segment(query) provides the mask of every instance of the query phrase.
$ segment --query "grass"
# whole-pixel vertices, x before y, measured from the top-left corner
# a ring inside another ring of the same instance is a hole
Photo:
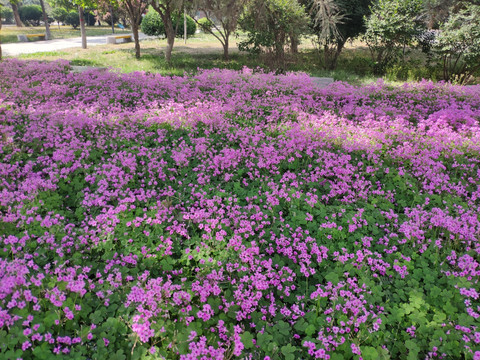
[[[0,39],[2,44],[15,43],[19,42],[17,36],[21,34],[30,34],[45,33],[45,27],[41,26],[37,27],[21,27],[3,26],[0,32]],[[61,26],[59,27],[55,24],[51,24],[50,29],[53,39],[63,39],[76,37],[80,37],[80,28],[74,29],[70,26]],[[92,36],[107,35],[112,33],[111,26],[103,26],[99,27],[95,26],[96,27],[86,27],[87,36]],[[123,33],[131,33],[131,31],[119,29],[115,28],[115,32],[120,34]]]
[[[237,42],[241,40],[242,36],[231,38],[229,62],[223,59],[223,49],[219,41],[211,35],[200,33],[189,39],[185,45],[183,39],[176,39],[171,62],[167,63],[164,57],[167,43],[165,39],[145,40],[141,42],[141,58],[136,60],[133,43],[91,46],[85,50],[78,48],[65,49],[60,51],[20,55],[19,58],[49,61],[60,59],[70,60],[73,65],[78,65],[114,68],[121,72],[145,71],[167,75],[182,75],[186,72],[194,73],[200,68],[205,69],[218,68],[239,70],[243,67],[268,69],[267,62],[260,56],[252,55],[238,51]],[[322,64],[322,56],[316,50],[308,39],[303,41],[298,54],[289,54],[287,58],[287,71],[303,71],[313,76],[324,77],[331,77],[335,80],[343,81],[357,85],[375,82],[379,78],[373,74],[373,65],[368,48],[362,43],[358,41],[347,44],[338,60],[338,65],[335,71],[325,70]],[[425,56],[419,51],[415,50],[410,53],[405,64],[388,70],[384,77],[385,81],[394,84],[402,83],[406,81],[418,81],[424,78],[436,80],[440,78],[425,67]],[[92,28],[88,30],[106,33],[111,33],[109,28]]]
[[[182,75],[186,72],[194,73],[200,68],[204,69],[221,68],[239,70],[246,66],[252,68],[259,68],[269,69],[261,57],[237,51],[237,43],[241,38],[231,37],[230,54],[229,62],[223,59],[223,49],[217,39],[210,35],[200,33],[189,39],[185,45],[183,39],[176,39],[171,63],[167,63],[164,58],[166,45],[166,39],[145,40],[141,42],[141,59],[135,59],[133,43],[91,46],[85,50],[78,48],[65,49],[61,51],[47,52],[20,55],[19,58],[28,59],[36,59],[44,61],[50,61],[61,59],[69,60],[73,65],[79,65],[115,68],[122,72],[142,71],[160,73],[164,75]],[[366,56],[366,52],[355,46],[347,48],[340,61],[341,67],[336,71],[327,71],[323,69],[318,56],[309,42],[305,41],[300,48],[300,53],[288,57],[287,71],[305,71],[313,76],[328,77],[357,84],[374,81],[376,79],[369,72],[368,66],[356,66],[355,72],[348,69],[352,67],[352,62],[359,62],[354,53],[359,51]]]

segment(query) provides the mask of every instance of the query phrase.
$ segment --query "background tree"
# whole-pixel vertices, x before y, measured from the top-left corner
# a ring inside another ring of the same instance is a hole
[[[68,12],[72,10],[76,10],[78,8],[69,0],[47,0],[47,2],[50,6],[50,7],[54,9],[57,8],[64,8]]]
[[[305,30],[308,22],[304,7],[299,4],[296,0],[253,0],[248,3],[245,11],[240,19],[239,24],[242,29],[247,32],[247,39],[239,43],[239,49],[243,51],[248,51],[254,53],[266,53],[268,62],[271,67],[281,71],[285,71],[285,47],[290,43],[292,37],[298,38]]]
[[[165,27],[165,32],[167,40],[167,47],[165,53],[165,58],[167,62],[171,62],[171,56],[177,31],[178,27],[178,21],[176,26],[174,27],[172,19],[175,14],[179,12],[183,9],[184,5],[184,0],[151,0],[151,5],[155,11],[159,14]]]
[[[147,35],[152,36],[166,36],[165,27],[159,14],[155,11],[151,10],[144,16],[141,25],[142,32]],[[177,29],[176,34],[177,37],[181,37],[184,36],[184,21],[183,17],[177,12],[172,19],[173,27]],[[186,16],[187,24],[187,36],[191,36],[195,34],[196,30],[196,23],[190,16]]]
[[[27,5],[19,7],[19,14],[22,21],[22,22],[31,26],[38,26],[40,25],[40,21],[42,17],[42,10],[40,6],[36,5]]]
[[[310,29],[315,36],[318,47],[323,50],[325,68],[332,70],[336,68],[338,58],[346,42],[355,38],[365,32],[365,28],[364,17],[370,15],[370,7],[373,0],[302,0],[301,3],[305,6],[306,10],[310,17]]]
[[[204,12],[206,19],[211,26],[201,27],[199,20],[194,19],[200,27],[206,32],[212,34],[222,45],[224,52],[223,56],[226,61],[229,57],[229,39],[231,34],[236,30],[239,18],[243,11],[248,0],[197,0],[193,2],[194,8]]]
[[[74,10],[71,10],[66,16],[64,21],[65,21],[66,24],[71,26],[75,29],[80,25],[79,16],[78,12]]]
[[[375,63],[375,73],[382,73],[388,65],[396,61],[400,58],[405,59],[405,54],[408,47],[414,44],[417,37],[424,31],[425,27],[422,16],[423,5],[422,0],[379,0],[371,7],[371,15],[366,18],[366,32],[364,38],[371,52],[372,58]]]
[[[91,9],[95,9],[97,5],[97,1],[93,0],[75,0],[71,1],[78,7],[79,22],[80,26],[82,42],[82,48],[85,49],[87,48],[87,41],[85,23],[85,14],[84,9],[87,8]]]
[[[64,23],[68,13],[66,9],[61,7],[57,8],[54,8],[51,13],[51,15],[56,22],[57,20],[57,23],[60,30],[60,22]]]
[[[454,0],[424,0],[423,2],[425,18],[426,24],[429,29],[438,29],[439,25],[445,21],[449,17],[450,9],[454,2]]]
[[[5,24],[12,24],[14,21],[14,17],[12,9],[7,7],[3,4],[0,3],[0,4],[2,7],[2,9],[0,11],[0,15],[4,21]]]
[[[148,0],[118,0],[118,5],[123,8],[124,8],[127,14],[132,30],[135,43],[135,55],[137,59],[140,58],[139,28],[142,21],[142,15],[145,11],[148,5]]]
[[[49,23],[47,13],[45,9],[45,7],[44,0],[39,0],[42,12],[43,19],[46,31],[46,40],[50,40],[52,37],[51,35]]]
[[[446,22],[441,27],[441,31],[434,44],[434,50],[440,55],[443,69],[443,77],[445,80],[454,81],[460,84],[464,84],[469,82],[477,70],[480,69],[480,5],[468,5],[457,13],[450,16]]]
[[[10,5],[12,9],[14,16],[15,22],[17,27],[22,27],[24,26],[22,21],[21,20],[18,8],[19,2],[19,0],[10,0]]]

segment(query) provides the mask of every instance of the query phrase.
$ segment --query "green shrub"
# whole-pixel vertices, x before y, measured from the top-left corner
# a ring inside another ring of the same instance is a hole
[[[143,19],[141,25],[141,29],[144,34],[151,36],[166,36],[165,27],[161,18],[159,14],[154,10],[150,9]],[[183,37],[184,31],[184,21],[183,14],[180,14],[172,18],[173,26],[175,29],[178,21],[177,37]],[[191,36],[195,34],[196,30],[196,24],[194,20],[189,16],[187,16],[187,36]]]
[[[371,51],[372,58],[375,62],[375,71],[378,75],[384,73],[386,67],[405,57],[406,51],[415,41],[424,28],[420,15],[423,10],[422,4],[422,0],[379,0],[372,8],[372,13],[366,20],[366,31],[364,38]]]
[[[40,20],[42,19],[43,13],[41,7],[38,5],[25,5],[27,6],[23,6],[19,7],[19,14],[22,21],[23,22],[30,25],[35,26],[39,26],[40,24]]]
[[[242,30],[247,33],[247,39],[239,43],[239,50],[254,53],[258,53],[263,52],[269,54],[270,67],[280,71],[285,71],[285,46],[290,43],[292,38],[297,40],[307,27],[307,21],[308,21],[304,7],[295,1],[281,0],[254,0],[248,6],[239,23]]]
[[[12,9],[11,9],[7,7],[1,7],[0,5],[0,16],[5,24],[9,24],[13,23],[14,19],[14,15]]]
[[[195,35],[196,29],[197,31],[197,26],[195,22],[191,17],[187,15],[186,17],[187,25],[187,37]],[[184,19],[183,15],[179,15],[175,20],[174,18],[174,28],[176,25],[177,20],[179,22],[178,27],[177,36],[183,38],[184,34]]]
[[[443,26],[441,31],[434,44],[434,50],[441,58],[441,62],[443,65],[443,77],[445,80],[452,81],[462,84],[469,82],[474,75],[480,68],[480,5],[470,5],[458,13],[451,16]]]
[[[96,19],[94,14],[90,11],[85,11],[84,14],[85,24],[88,26],[94,26],[96,22]]]
[[[79,16],[78,12],[74,10],[71,10],[67,15],[65,19],[65,23],[68,25],[70,25],[75,29],[80,25]]]
[[[51,13],[52,18],[58,23],[59,26],[60,22],[65,22],[65,20],[67,16],[68,13],[66,9],[61,7],[59,8],[54,8]]]
[[[198,25],[200,29],[204,32],[210,32],[213,26],[214,25],[212,21],[207,18],[202,18],[198,20]]]
[[[160,36],[165,35],[165,28],[161,18],[159,14],[152,9],[149,9],[148,13],[143,17],[141,24],[141,29],[144,34],[151,36]]]

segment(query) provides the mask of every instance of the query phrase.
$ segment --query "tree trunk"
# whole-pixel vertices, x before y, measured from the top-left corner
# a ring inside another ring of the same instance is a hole
[[[87,44],[86,33],[85,25],[84,12],[83,7],[79,6],[78,8],[80,25],[82,42],[82,48],[85,49],[87,48]]]
[[[171,56],[174,44],[176,32],[174,28],[173,29],[173,24],[169,13],[167,17],[166,15],[163,20],[164,20],[165,28],[167,39],[167,46],[165,56],[166,61],[169,62],[171,61]]]
[[[43,16],[43,20],[45,24],[46,34],[46,40],[50,40],[52,38],[51,35],[47,14],[45,10],[44,0],[40,0],[40,4],[42,9]]]
[[[115,33],[114,22],[113,6],[111,5],[109,6],[110,14],[111,25],[112,29],[112,33]]]
[[[343,49],[345,42],[343,41],[337,41],[337,44],[336,49],[330,64],[330,70],[335,70],[337,65],[338,58]]]
[[[16,3],[10,2],[11,7],[14,14],[15,22],[17,27],[22,27],[24,26],[20,18],[20,16],[18,11],[18,7]]]
[[[139,33],[138,23],[132,21],[131,25],[135,44],[135,57],[138,59],[140,59],[140,52]]]
[[[187,42],[187,26],[186,11],[184,6],[184,44],[188,43]]]
[[[292,54],[294,54],[298,53],[298,48],[299,42],[297,37],[293,35],[291,35],[290,38],[290,49]]]
[[[225,61],[228,61],[229,59],[229,39],[230,38],[226,37],[223,46],[224,53],[223,56]]]

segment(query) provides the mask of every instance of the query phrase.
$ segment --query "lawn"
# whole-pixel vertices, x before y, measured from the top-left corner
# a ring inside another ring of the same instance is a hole
[[[480,359],[480,179],[480,86],[463,87],[425,82],[392,86],[380,81],[360,88],[339,82],[321,90],[303,73],[280,75],[250,70],[201,70],[190,76],[165,76],[143,72],[123,73],[94,70],[75,75],[66,61],[45,63],[10,59],[0,69],[0,357],[31,359],[335,359]]]
[[[45,33],[45,27],[40,26],[38,27],[23,27],[3,26],[0,32],[0,39],[3,44],[19,42],[17,36],[20,34],[32,34]],[[50,29],[53,39],[63,39],[77,37],[81,37],[80,28],[75,29],[70,26],[58,26],[54,24],[50,24]],[[112,33],[111,27],[105,26],[100,27],[94,26],[96,27],[86,27],[87,36],[107,35]],[[116,28],[114,33],[132,33],[128,29],[124,30]]]
[[[109,45],[92,46],[85,50],[78,48],[67,49],[56,51],[21,55],[17,58],[26,59],[34,59],[43,61],[68,60],[74,65],[101,67],[110,67],[122,72],[144,71],[166,75],[182,75],[186,72],[195,73],[200,69],[211,69],[215,68],[239,70],[244,67],[269,69],[263,58],[255,55],[239,52],[236,44],[239,38],[232,37],[230,45],[230,58],[228,62],[223,59],[223,50],[219,41],[211,35],[200,33],[187,40],[187,44],[181,39],[176,39],[171,63],[166,63],[164,56],[166,45],[166,39],[145,40],[141,42],[141,59],[136,59],[133,43]],[[306,72],[313,76],[329,77],[355,84],[371,83],[375,81],[376,77],[372,75],[368,51],[361,43],[355,43],[348,46],[340,59],[339,68],[335,71],[324,70],[319,59],[321,58],[313,48],[309,40],[305,39],[300,47],[301,53],[288,56],[287,65],[288,71],[301,71]]]

